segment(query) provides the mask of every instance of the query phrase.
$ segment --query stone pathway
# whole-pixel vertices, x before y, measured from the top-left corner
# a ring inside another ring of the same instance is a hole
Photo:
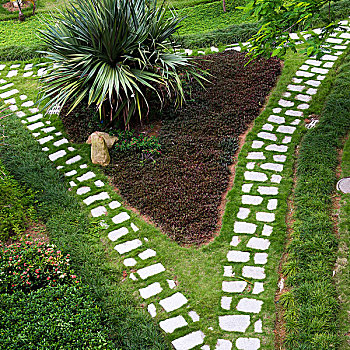
[[[221,309],[218,324],[222,331],[227,332],[231,340],[218,339],[215,350],[228,350],[232,349],[253,350],[260,349],[264,325],[262,316],[264,287],[266,276],[265,266],[269,258],[270,236],[274,234],[274,223],[276,219],[276,211],[282,199],[279,192],[283,179],[284,162],[293,156],[294,150],[289,147],[296,130],[302,125],[301,119],[309,107],[310,102],[330,69],[349,44],[350,33],[340,31],[326,41],[332,49],[332,53],[326,54],[319,60],[308,58],[296,73],[276,107],[257,134],[258,138],[252,142],[248,153],[241,199],[241,203],[233,229],[234,234],[228,243],[227,262],[223,268],[223,275],[225,279],[222,284]],[[10,108],[33,135],[49,158],[68,179],[70,186],[95,218],[100,218],[109,240],[114,243],[114,250],[123,257],[123,263],[130,279],[140,282],[139,294],[144,301],[151,316],[155,317],[160,314],[162,319],[159,324],[162,330],[169,335],[174,349],[183,350],[198,348],[205,350],[210,350],[209,345],[205,345],[205,333],[198,327],[200,317],[184,294],[177,290],[177,285],[168,272],[150,241],[133,222],[129,214],[115,198],[115,194],[105,189],[105,184],[97,178],[87,161],[33,104],[25,95],[21,95],[11,80],[20,74],[25,78],[45,75],[45,68],[25,63],[24,72],[20,70],[21,63],[10,66],[0,65],[0,97],[10,104]],[[342,21],[343,26],[348,26],[348,21]],[[238,49],[238,45],[229,49]]]

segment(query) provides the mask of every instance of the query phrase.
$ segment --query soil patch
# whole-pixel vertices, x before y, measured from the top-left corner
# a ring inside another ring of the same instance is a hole
[[[14,6],[11,1],[6,3],[1,6],[7,10],[11,12],[18,12],[19,10],[19,8]],[[31,3],[26,1],[21,5],[22,10],[26,8],[30,7]]]

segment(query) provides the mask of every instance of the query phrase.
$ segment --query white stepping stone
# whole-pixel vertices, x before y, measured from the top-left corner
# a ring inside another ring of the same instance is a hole
[[[231,341],[224,339],[218,339],[215,349],[216,350],[230,350],[232,349],[232,345]]]
[[[272,186],[259,186],[258,188],[258,192],[262,195],[274,195],[278,194],[278,187]]]
[[[42,147],[42,151],[46,152],[50,150],[49,149],[48,147],[44,147],[43,149]]]
[[[156,263],[158,264],[151,265],[144,268],[138,270],[137,272],[139,275],[143,280],[160,273],[165,271],[165,270],[164,266],[160,263]]]
[[[257,225],[252,223],[242,222],[235,222],[234,225],[234,232],[237,233],[244,233],[251,234],[255,233]]]
[[[205,336],[203,332],[201,331],[196,331],[179,338],[172,341],[172,344],[176,350],[188,350],[193,348],[203,343],[204,341]]]
[[[254,184],[243,184],[242,187],[242,191],[246,193],[249,193],[253,185]]]
[[[292,138],[289,136],[285,136],[283,140],[282,139],[282,143],[287,144],[291,142]]]
[[[219,52],[219,49],[217,47],[211,46],[210,48],[212,52]]]
[[[283,170],[283,165],[274,163],[265,163],[260,166],[260,167],[265,170],[268,170],[280,172]]]
[[[20,64],[14,64],[10,66],[10,70],[11,69],[19,68],[20,66]]]
[[[310,107],[309,104],[304,103],[297,106],[298,109],[305,110],[309,108]]]
[[[258,294],[262,293],[264,290],[263,283],[261,282],[255,282],[254,285],[252,293],[253,294],[257,295]]]
[[[275,162],[285,162],[286,160],[286,156],[284,155],[274,155],[273,158]]]
[[[350,39],[350,34],[348,33],[342,33],[342,35],[341,33],[339,37],[342,38],[346,39]]]
[[[296,33],[289,33],[290,38],[294,40],[299,40],[300,39],[298,34]]]
[[[254,299],[244,298],[240,300],[236,308],[238,311],[250,313],[259,313],[261,310],[261,306],[262,308],[263,301]]]
[[[309,65],[318,66],[320,66],[322,63],[322,61],[310,59],[307,59],[305,63]]]
[[[243,195],[242,198],[242,202],[243,204],[252,205],[260,205],[262,203],[263,199],[263,197],[250,195]]]
[[[232,332],[240,332],[244,333],[246,331],[250,324],[250,316],[248,315],[227,315],[225,316],[219,316],[219,325],[222,330]]]
[[[311,101],[312,97],[308,95],[300,94],[299,94],[295,96],[296,99],[303,102],[307,102]]]
[[[287,152],[288,148],[287,146],[282,145],[270,144],[272,145],[268,145],[266,148],[267,151],[271,151],[284,153]]]
[[[95,186],[100,188],[101,187],[105,186],[104,185],[104,183],[100,180],[98,180],[94,182]]]
[[[291,97],[291,93],[289,92],[284,92],[282,95],[282,96],[287,98]]]
[[[325,75],[318,75],[317,78],[318,81],[323,81],[325,79]]]
[[[173,317],[160,322],[159,325],[166,333],[172,333],[177,329],[188,325],[188,324],[184,318],[183,316],[179,315],[180,316]]]
[[[52,161],[55,161],[60,158],[66,155],[66,151],[64,150],[60,150],[56,152],[49,155],[49,159]],[[38,124],[40,124],[39,122]]]
[[[320,81],[310,80],[309,80],[305,82],[307,85],[312,85],[310,86],[318,87],[321,83]]]
[[[303,80],[299,78],[292,78],[292,82],[296,84],[298,84],[302,83]]]
[[[270,210],[275,210],[277,208],[278,200],[276,199],[270,199],[269,201],[268,199],[267,209]]]
[[[242,270],[242,273],[243,277],[258,279],[263,279],[266,277],[265,272],[263,267],[249,266],[244,266]]]
[[[235,251],[229,251],[227,254],[227,260],[230,262],[248,262],[250,259],[250,254],[249,252]]]
[[[32,76],[34,72],[32,71],[28,71],[30,72],[25,72],[23,75],[23,77],[28,77]]]
[[[26,64],[24,68],[25,71],[28,70],[32,69],[33,65],[34,64]]]
[[[268,249],[270,245],[270,241],[267,239],[253,237],[248,241],[247,246],[249,248],[260,250],[266,250]]]
[[[190,318],[191,318],[193,322],[198,322],[200,318],[198,314],[194,311],[190,311],[188,314]]]
[[[158,294],[162,292],[163,289],[162,288],[160,284],[161,283],[156,282],[144,288],[139,289],[139,292],[141,296],[143,299],[147,299]]]
[[[42,114],[38,114],[27,118],[28,123],[29,122],[33,122],[36,121],[40,119],[42,119],[43,115]]]
[[[264,223],[263,232],[262,230],[262,235],[266,236],[270,236],[273,231],[273,227],[269,225],[265,224]]]
[[[266,159],[266,158],[263,153],[264,152],[249,152],[247,156],[247,160],[248,159],[256,160],[263,159],[261,160]]]
[[[134,232],[136,232],[140,229],[133,223],[130,224],[132,229],[133,229]],[[147,241],[147,240],[145,237],[144,239]]]
[[[29,101],[25,102],[20,106],[25,107],[30,107],[34,105],[34,102],[32,101]]]
[[[164,309],[166,312],[170,312],[178,309],[187,303],[188,301],[185,296],[181,293],[178,292],[172,295],[172,296],[162,299],[159,303]]]
[[[133,258],[129,258],[125,259],[123,263],[124,263],[124,265],[128,267],[135,266],[137,263],[135,259]]]
[[[44,128],[40,130],[45,133],[49,133],[55,130],[57,128],[53,127],[46,127],[48,128]]]
[[[289,124],[293,125],[299,125],[300,121],[300,119],[296,119],[291,123]]]
[[[275,219],[275,214],[273,213],[261,212],[257,212],[256,215],[256,219],[257,221],[268,222],[273,222]]]
[[[16,102],[15,98],[10,98],[12,99],[5,100],[4,103],[7,104],[16,104]]]
[[[57,141],[52,144],[57,147],[58,147],[64,144],[67,144],[68,142],[68,140],[64,138],[62,139]]]
[[[36,107],[32,108],[29,108],[29,110],[31,113],[35,113],[39,112],[39,109]]]
[[[266,174],[260,172],[256,172],[246,171],[244,174],[244,176],[245,180],[252,181],[264,182],[268,179]]]
[[[221,299],[221,308],[225,310],[230,310],[231,303],[232,301],[232,297],[223,296]]]
[[[255,162],[249,162],[248,164],[247,162],[246,168],[249,170],[253,170],[255,166]]]
[[[82,187],[81,187],[77,189],[77,193],[78,195],[82,195],[87,193],[91,190],[90,187],[84,186]]]
[[[110,208],[111,209],[115,209],[121,206],[121,205],[122,204],[117,201],[112,201],[112,202],[108,204]]]
[[[142,245],[142,243],[139,239],[136,239],[129,241],[119,244],[114,247],[114,249],[118,251],[119,254],[124,254],[136,249]]]
[[[78,181],[81,182],[89,180],[95,177],[96,176],[93,172],[89,171],[91,172],[88,172],[77,178]]]
[[[151,249],[148,249],[143,252],[139,253],[138,255],[140,259],[145,260],[150,258],[156,256],[156,251],[155,251]]]
[[[272,141],[276,141],[277,139],[276,135],[271,133],[265,132],[260,132],[256,135],[260,138]]]
[[[24,117],[25,116],[27,115],[22,111],[18,111],[17,113],[16,111],[16,115],[20,118]]]
[[[129,277],[134,281],[137,281],[138,280],[136,276],[135,277],[134,273],[130,273]]]
[[[8,72],[7,77],[12,77],[17,76],[18,72],[17,70],[12,70]]]
[[[296,74],[296,76],[306,77],[310,77],[314,76],[314,73],[310,73],[305,71],[297,71]]]
[[[82,159],[80,155],[77,155],[71,158],[66,161],[66,164],[73,164],[81,160]]]
[[[285,113],[285,114],[290,116],[299,117],[303,116],[303,112],[300,111],[288,110]]]
[[[3,84],[7,82],[6,80],[2,79],[0,79],[0,84]],[[14,85],[13,83],[12,85]],[[1,89],[1,88],[0,87],[0,89]]]
[[[330,61],[326,62],[323,66],[323,67],[328,68],[332,68],[335,62],[328,62]]]
[[[262,265],[267,263],[268,254],[266,253],[256,253],[254,256],[254,263],[257,264],[262,264]]]
[[[0,98],[3,99],[5,99],[13,95],[18,93],[19,91],[17,89],[14,89],[10,90],[0,94]]]
[[[258,350],[260,347],[260,339],[256,338],[238,338],[236,341],[236,347],[240,350]]]
[[[177,285],[176,284],[174,280],[171,280],[167,279],[167,282],[170,289],[172,289],[176,288]]]
[[[272,110],[274,114],[275,113],[278,114],[279,113],[283,110],[279,107],[277,107]]]
[[[249,216],[250,210],[251,209],[245,208],[239,208],[239,211],[237,215],[237,218],[241,219],[245,219]]]
[[[104,215],[108,214],[107,213],[107,209],[103,206],[99,206],[91,210],[91,215],[94,217],[98,217]]]
[[[285,118],[283,117],[272,115],[271,114],[268,118],[268,121],[271,122],[278,124],[282,124],[285,123]]]
[[[317,67],[311,69],[311,71],[315,73],[322,74],[326,74],[330,71],[328,69],[320,68],[315,68]]]
[[[252,148],[255,149],[261,148],[264,144],[264,142],[262,141],[258,141],[254,140],[252,143]]]
[[[292,126],[289,126],[281,125],[277,128],[277,132],[291,134],[293,134],[296,128]]]
[[[128,213],[124,212],[120,213],[113,217],[112,220],[115,224],[118,224],[130,219],[130,217]]]
[[[224,266],[224,272],[223,276],[226,277],[234,277],[233,268],[232,266]]]
[[[69,183],[71,187],[76,187],[77,186],[75,182],[74,181],[70,181]]]
[[[333,38],[329,38],[325,40],[327,41],[325,42],[337,44],[340,44],[344,41],[341,39]]]
[[[271,176],[271,180],[269,180],[273,183],[280,183],[282,179],[282,176],[281,175],[277,175],[275,174]]]
[[[68,177],[73,176],[78,173],[77,172],[76,170],[72,170],[68,172],[64,174],[64,175]]]
[[[128,234],[128,229],[125,227],[123,227],[116,230],[112,230],[114,231],[109,232],[108,237],[111,241],[115,241],[124,236],[127,234]]]
[[[273,131],[274,128],[273,125],[267,123],[263,125],[262,129],[266,131]]]
[[[95,202],[96,201],[109,199],[110,197],[108,193],[106,192],[101,192],[101,193],[94,195],[90,196],[83,200],[83,202],[87,205],[89,205]]]
[[[254,323],[254,332],[258,333],[262,333],[262,322],[260,318],[259,320]]]
[[[230,245],[235,247],[236,246],[241,242],[241,238],[238,236],[233,236],[231,241],[230,244]]]
[[[298,69],[304,70],[308,70],[309,68],[309,66],[304,64],[305,65],[303,65]]]
[[[50,135],[43,138],[39,139],[38,140],[39,144],[41,144],[41,145],[46,143],[53,139],[54,139],[54,137]]]
[[[40,68],[37,73],[38,78],[39,77],[43,76],[46,72],[46,69],[44,68]]]
[[[280,99],[278,103],[280,106],[285,107],[290,107],[294,106],[294,102],[282,99]]]
[[[223,281],[222,284],[222,289],[224,292],[231,293],[242,293],[245,289],[247,285],[247,282],[243,281]]]
[[[13,110],[13,112],[18,110],[18,107],[15,105],[10,105],[9,108],[12,112]],[[22,120],[22,123],[26,123],[27,122]]]
[[[154,318],[157,314],[155,305],[152,303],[148,305],[147,309],[151,316],[152,317]]]
[[[1,64],[0,67],[0,71],[4,69],[6,66],[5,64]]]

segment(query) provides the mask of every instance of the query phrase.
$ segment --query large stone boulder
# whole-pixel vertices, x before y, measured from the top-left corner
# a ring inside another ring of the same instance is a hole
[[[110,162],[110,157],[107,145],[105,140],[102,136],[97,134],[98,133],[94,133],[90,136],[91,150],[91,159],[93,164],[98,164],[103,166],[107,166]]]
[[[97,131],[91,134],[86,142],[86,143],[91,144],[92,142],[92,136],[95,135],[101,136],[104,140],[109,150],[110,149],[111,149],[116,141],[118,141],[118,137],[114,136],[110,136],[109,134],[104,132]]]

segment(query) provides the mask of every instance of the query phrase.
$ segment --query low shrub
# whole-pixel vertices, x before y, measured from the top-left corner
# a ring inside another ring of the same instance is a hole
[[[112,342],[108,340],[108,331],[102,311],[97,305],[88,288],[65,285],[44,288],[28,293],[21,291],[11,294],[2,294],[0,298],[0,348],[10,350],[27,349],[75,349],[116,349]]]
[[[7,246],[0,242],[0,293],[12,293],[20,290],[26,292],[49,286],[55,286],[61,284],[72,284],[74,285],[79,283],[76,276],[70,266],[70,255],[63,255],[61,251],[57,250],[56,246],[51,244],[40,241],[33,241],[28,234],[25,238],[21,238],[18,242]]]

